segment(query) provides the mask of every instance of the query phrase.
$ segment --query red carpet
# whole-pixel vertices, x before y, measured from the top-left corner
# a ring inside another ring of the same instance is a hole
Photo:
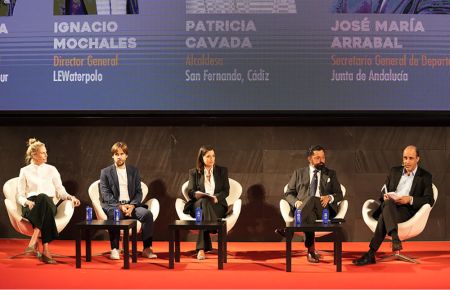
[[[200,261],[182,252],[194,249],[194,243],[181,243],[181,263],[176,263],[174,270],[168,270],[168,242],[157,242],[153,245],[159,259],[151,260],[139,258],[137,264],[132,264],[129,270],[122,270],[123,260],[113,262],[104,256],[93,257],[93,262],[87,263],[83,260],[81,269],[75,269],[75,241],[56,241],[51,244],[52,252],[73,257],[57,258],[58,265],[45,265],[33,257],[24,257],[13,259],[9,257],[22,251],[29,241],[4,239],[0,241],[0,288],[60,288],[72,289],[77,288],[128,289],[183,288],[196,289],[201,288],[230,289],[255,288],[259,289],[290,288],[351,288],[355,289],[406,288],[415,289],[424,288],[445,289],[450,288],[450,242],[404,242],[404,254],[418,258],[421,264],[412,264],[396,261],[386,262],[363,267],[357,267],[351,264],[351,260],[367,249],[368,243],[343,243],[343,272],[337,273],[332,262],[332,256],[325,256],[321,264],[308,264],[304,255],[300,254],[292,259],[292,273],[285,273],[284,243],[229,243],[228,247],[230,255],[223,270],[217,270],[217,256],[213,254],[208,255],[206,260]],[[93,254],[108,250],[109,241],[93,241]],[[319,250],[332,250],[332,243],[316,243]],[[293,243],[293,250],[303,250],[303,243]],[[390,244],[385,242],[380,250],[388,252]]]

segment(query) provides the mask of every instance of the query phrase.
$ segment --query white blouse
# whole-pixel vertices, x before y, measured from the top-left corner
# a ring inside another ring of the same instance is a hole
[[[55,167],[46,163],[38,165],[32,163],[20,169],[18,185],[18,190],[17,201],[24,207],[28,197],[34,196],[43,193],[53,198],[55,196],[63,200],[70,199],[71,195],[68,194],[62,183],[60,175]]]
[[[215,188],[215,184],[213,172],[213,167],[209,172],[205,167],[204,172],[204,181],[205,193],[206,193],[212,196],[214,195]]]

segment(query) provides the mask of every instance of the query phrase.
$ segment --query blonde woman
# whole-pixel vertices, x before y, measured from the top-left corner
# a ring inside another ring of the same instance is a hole
[[[29,139],[25,159],[27,166],[21,168],[19,176],[17,201],[23,206],[22,216],[29,220],[34,229],[31,239],[25,251],[27,253],[35,253],[39,251],[38,242],[39,235],[41,236],[43,249],[41,259],[44,263],[51,264],[56,264],[56,261],[53,259],[49,250],[49,243],[58,237],[58,234],[55,221],[56,206],[53,202],[53,197],[57,197],[63,200],[71,200],[74,206],[79,206],[80,202],[77,198],[67,193],[62,183],[60,175],[56,168],[52,165],[46,164],[48,155],[45,144],[33,138]]]

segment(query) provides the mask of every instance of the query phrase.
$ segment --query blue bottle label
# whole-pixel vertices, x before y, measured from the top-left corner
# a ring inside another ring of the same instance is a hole
[[[195,213],[196,222],[201,222],[202,220],[202,209],[199,207],[197,207]]]
[[[297,224],[301,224],[302,217],[301,214],[302,214],[300,209],[296,209],[295,212],[295,223]]]
[[[116,208],[114,211],[114,220],[115,222],[119,222],[120,220],[120,213],[119,209]]]
[[[329,221],[329,214],[328,209],[325,208],[323,211],[322,215],[322,219],[323,223],[327,224]]]
[[[88,221],[92,221],[92,207],[87,206],[86,209],[86,220]]]

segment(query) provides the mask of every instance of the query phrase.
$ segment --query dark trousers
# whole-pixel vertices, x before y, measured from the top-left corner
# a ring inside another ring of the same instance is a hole
[[[28,220],[29,220],[33,227],[40,229],[41,235],[42,243],[49,243],[58,237],[58,233],[55,220],[56,210],[56,206],[53,202],[52,198],[43,193],[36,196],[29,197],[28,200],[32,201],[35,203],[34,207],[30,210],[27,206],[22,208],[22,216]]]
[[[396,205],[394,201],[390,200],[382,202],[381,209],[381,213],[378,219],[377,227],[376,227],[373,238],[372,238],[369,246],[373,251],[377,251],[381,245],[386,235],[386,234],[390,234],[393,230],[397,231],[398,227],[398,223],[404,222],[412,217],[414,213],[412,211],[410,205]]]
[[[150,210],[144,207],[135,207],[132,213],[131,217],[125,217],[121,211],[120,214],[120,219],[136,219],[142,223],[142,236],[144,247],[145,248],[152,246],[153,226],[153,216]],[[120,230],[109,230],[111,249],[119,249]],[[104,210],[108,217],[108,220],[114,220],[114,208],[104,209]],[[129,234],[128,232],[123,234]]]
[[[225,217],[227,210],[227,208],[220,204],[215,204],[208,198],[201,198],[194,203],[194,207],[190,214],[193,217],[195,217],[195,208],[200,207],[202,210],[202,217],[203,221],[217,221],[217,219]],[[196,250],[202,250],[208,251],[212,250],[212,244],[210,235],[210,231],[205,231],[201,230],[203,231],[199,231],[196,244]]]
[[[322,219],[322,212],[324,208],[322,206],[319,197],[309,197],[304,200],[301,208],[302,212],[302,223],[310,224],[313,223],[318,219]],[[315,232],[305,232],[305,247],[309,248],[314,246],[315,241]],[[334,212],[330,206],[326,206],[328,207],[330,218],[335,216]],[[295,210],[292,206],[290,211],[295,212]]]

